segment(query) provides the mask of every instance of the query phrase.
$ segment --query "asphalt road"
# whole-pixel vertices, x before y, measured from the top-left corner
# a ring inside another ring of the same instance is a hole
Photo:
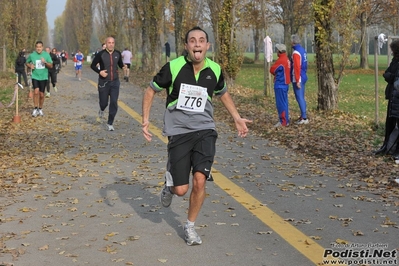
[[[31,266],[54,265],[237,265],[298,266],[321,265],[327,254],[342,258],[344,263],[356,265],[398,265],[397,256],[399,249],[399,199],[371,192],[365,188],[367,184],[338,174],[339,170],[325,166],[319,161],[308,162],[292,151],[284,149],[276,142],[250,134],[246,139],[238,138],[236,132],[225,124],[218,122],[217,155],[213,170],[215,181],[207,183],[207,197],[196,224],[204,244],[197,246],[187,246],[184,241],[182,225],[186,219],[189,196],[175,197],[170,208],[160,207],[159,198],[167,158],[165,138],[160,135],[164,102],[163,97],[157,97],[151,112],[151,120],[154,137],[152,143],[147,143],[141,133],[140,118],[143,89],[122,81],[119,108],[112,133],[106,130],[106,120],[97,121],[98,103],[96,84],[97,75],[87,67],[83,71],[82,81],[77,81],[71,64],[63,68],[58,77],[58,92],[51,92],[51,97],[45,100],[44,117],[32,118],[28,109],[21,112],[20,134],[29,139],[47,135],[52,144],[52,149],[41,149],[38,140],[38,150],[31,158],[44,162],[29,173],[35,175],[32,182],[23,186],[23,193],[1,195],[3,210],[0,215],[0,265]],[[35,118],[38,128],[26,131],[23,124]],[[4,172],[11,174],[19,169],[8,169]]]

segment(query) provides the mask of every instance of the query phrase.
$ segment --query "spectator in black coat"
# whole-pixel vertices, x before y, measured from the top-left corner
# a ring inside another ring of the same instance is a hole
[[[15,62],[15,72],[18,76],[18,83],[21,83],[21,75],[23,76],[25,87],[28,87],[27,74],[26,76],[25,65],[26,61],[25,52],[23,51],[21,51],[18,56]]]
[[[394,93],[394,89],[393,84],[395,80],[395,76],[399,74],[399,38],[390,44],[390,48],[392,52],[393,58],[389,66],[384,73],[383,76],[386,82],[388,83],[385,90],[385,97],[388,101],[386,120],[385,127],[385,135],[383,145],[379,149],[374,152],[376,155],[380,154],[395,153],[395,157],[399,155],[396,151],[390,151],[388,145],[389,138],[391,134],[396,127],[399,116],[399,108],[392,108],[395,107],[399,107],[399,97],[392,97],[397,94],[398,96],[399,92]]]

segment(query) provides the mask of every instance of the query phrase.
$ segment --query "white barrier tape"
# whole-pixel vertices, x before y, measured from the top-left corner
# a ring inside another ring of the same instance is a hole
[[[18,88],[19,86],[22,90],[23,88],[22,84],[18,83],[16,83],[15,85],[14,94],[11,102],[9,105],[8,104],[6,108],[7,108],[11,107],[14,103],[15,102]],[[4,108],[5,107],[0,101],[0,108]]]

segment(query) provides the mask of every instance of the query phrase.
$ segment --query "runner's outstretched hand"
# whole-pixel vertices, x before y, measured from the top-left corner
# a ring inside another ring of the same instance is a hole
[[[235,125],[238,132],[238,136],[241,137],[246,137],[249,131],[246,124],[248,123],[252,123],[254,121],[243,118],[238,118],[240,119],[235,120]]]
[[[142,128],[143,136],[144,136],[146,140],[150,142],[152,139],[152,135],[149,131],[149,123],[150,125],[149,121],[147,121],[142,123]]]

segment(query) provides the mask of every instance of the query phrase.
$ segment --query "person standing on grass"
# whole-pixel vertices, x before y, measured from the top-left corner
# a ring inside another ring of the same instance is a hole
[[[46,86],[46,91],[47,91],[45,95],[48,99],[50,96],[50,82],[55,92],[57,92],[57,86],[56,88],[57,78],[57,71],[55,66],[58,64],[59,64],[59,59],[56,53],[57,52],[55,48],[54,47],[51,51],[49,47],[46,47],[46,52],[49,53],[53,62],[53,66],[48,72],[49,74]]]
[[[131,52],[130,52],[128,48],[125,48],[123,52],[122,51],[122,55],[123,63],[128,67],[124,68],[124,79],[127,83],[129,81],[130,69],[132,57],[133,57]]]
[[[152,141],[152,135],[149,131],[150,124],[149,119],[151,106],[156,93],[166,89],[167,93],[166,108],[164,115],[164,123],[163,134],[168,136],[168,159],[164,186],[160,196],[161,204],[165,207],[169,207],[174,195],[183,196],[189,191],[190,170],[193,174],[187,221],[184,226],[185,241],[189,245],[198,245],[203,242],[195,230],[194,225],[205,198],[205,185],[207,180],[212,180],[211,169],[214,160],[217,135],[213,114],[212,96],[218,96],[234,120],[239,137],[245,137],[248,132],[247,124],[253,121],[241,118],[230,95],[227,91],[226,83],[219,65],[206,57],[206,53],[210,46],[207,33],[199,27],[194,27],[186,33],[185,44],[186,56],[181,56],[165,64],[154,78],[144,93],[142,108],[142,132],[147,141]]]
[[[108,99],[109,101],[109,112],[107,124],[107,129],[110,131],[114,131],[113,123],[118,110],[118,106],[117,102],[119,96],[120,82],[118,74],[118,66],[123,69],[126,69],[127,67],[123,62],[121,52],[115,49],[115,41],[113,37],[107,37],[105,44],[105,49],[101,50],[94,58],[91,64],[91,69],[99,74],[98,82],[98,86],[99,100],[100,109],[98,113],[98,120],[101,120],[103,118],[105,109],[108,105]]]
[[[44,94],[47,83],[48,77],[48,69],[53,67],[53,63],[50,55],[45,51],[43,51],[43,41],[37,41],[35,45],[35,51],[31,53],[27,59],[26,64],[32,71],[32,86],[34,90],[33,93],[33,97],[34,109],[31,116],[35,117],[39,115],[44,116],[43,110],[42,110],[44,102],[45,95]]]
[[[84,57],[80,50],[79,49],[75,55],[74,54],[75,69],[76,73],[76,77],[81,81],[82,69],[83,65]]]
[[[277,54],[278,58],[275,62],[271,67],[270,72],[274,77],[274,84],[275,98],[279,121],[274,127],[288,126],[289,122],[288,94],[290,81],[290,74],[291,64],[289,59],[286,53],[286,46],[283,44],[276,44]]]
[[[296,100],[298,103],[300,109],[301,115],[300,117],[295,123],[299,125],[304,124],[308,124],[309,120],[307,117],[307,106],[305,98],[305,88],[307,80],[308,80],[307,75],[307,54],[304,48],[300,45],[301,41],[298,35],[292,35],[291,39],[293,51],[291,61],[291,79]]]
[[[385,99],[388,100],[385,127],[385,134],[383,144],[378,150],[374,151],[374,155],[393,153],[394,161],[399,160],[399,155],[398,150],[392,151],[388,144],[391,134],[394,130],[398,120],[399,115],[399,111],[397,103],[392,97],[394,89],[395,76],[399,74],[399,41],[398,39],[391,42],[390,47],[393,57],[388,67],[384,72],[383,76],[387,84],[385,91]],[[396,109],[391,107],[396,106]],[[393,142],[397,140],[395,139]]]

